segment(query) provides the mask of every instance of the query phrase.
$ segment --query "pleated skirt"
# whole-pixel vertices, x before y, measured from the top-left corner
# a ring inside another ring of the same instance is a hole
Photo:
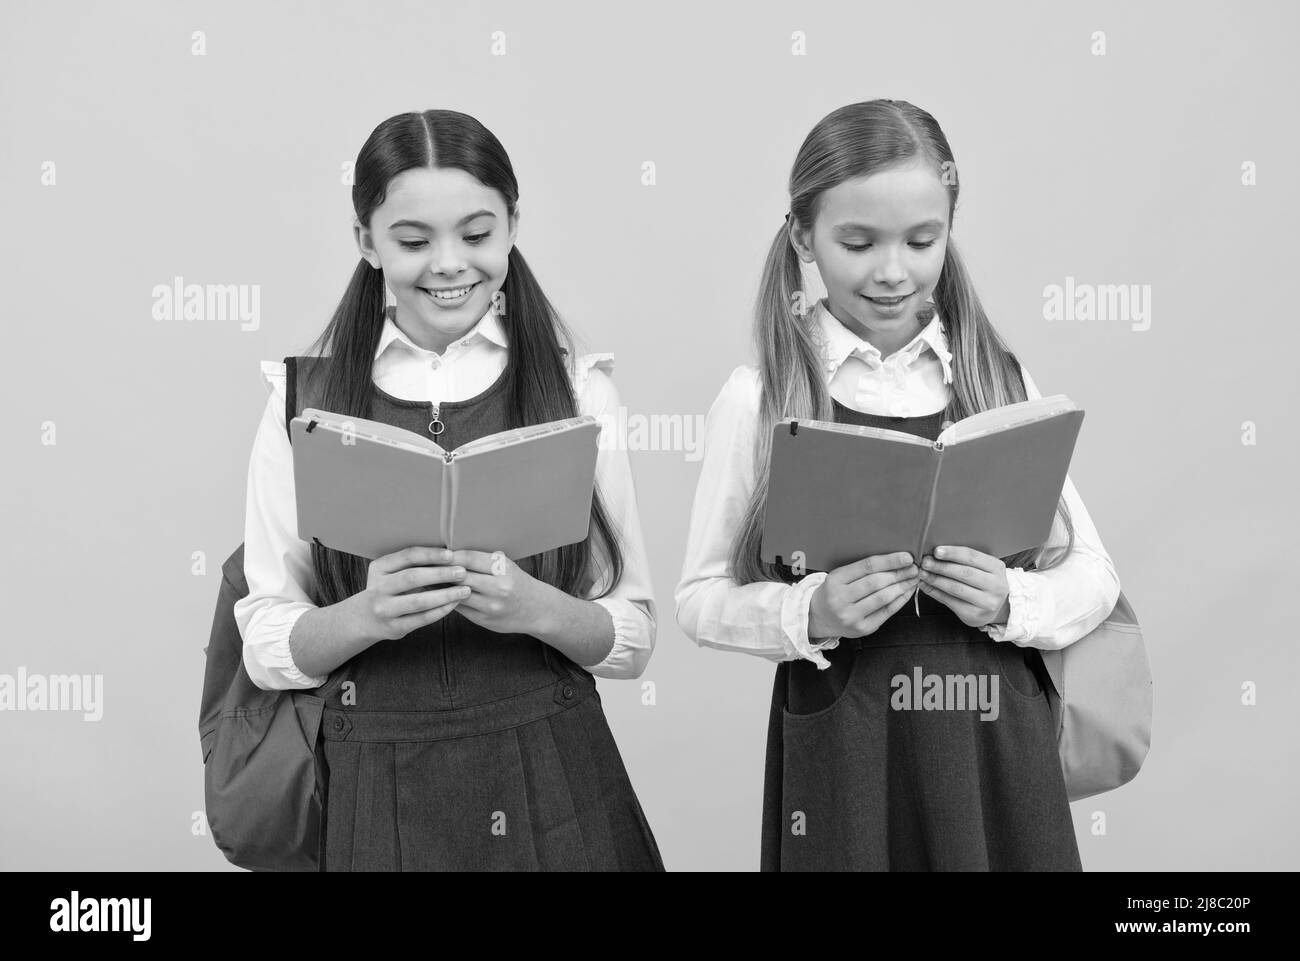
[[[446,703],[427,704],[416,710],[395,709],[402,700],[394,672],[401,664],[369,661],[359,673],[366,711],[327,702],[322,723],[325,791],[322,870],[340,871],[663,871],[661,857],[608,725],[593,678],[557,654],[537,651],[523,638],[453,636],[438,631],[414,642],[432,653],[443,642],[452,652],[447,688],[431,677],[422,687],[433,700],[454,691]]]

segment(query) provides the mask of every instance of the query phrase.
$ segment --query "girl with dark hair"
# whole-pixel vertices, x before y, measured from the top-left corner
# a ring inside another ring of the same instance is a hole
[[[325,703],[319,761],[326,774],[322,870],[663,870],[660,856],[603,714],[593,677],[638,678],[654,649],[656,614],[628,459],[618,445],[601,443],[588,539],[514,563],[499,552],[413,547],[370,561],[297,538],[293,462],[286,425],[304,405],[381,421],[434,437],[446,450],[498,431],[587,414],[602,418],[618,410],[610,354],[574,355],[571,337],[516,246],[519,190],[510,162],[498,139],[473,117],[447,109],[395,115],[374,129],[356,158],[352,198],[360,260],[332,319],[304,356],[262,365],[271,392],[254,444],[248,476],[245,561],[249,593],[235,608],[249,676],[263,689],[317,688]]]
[[[760,561],[773,427],[783,418],[819,419],[905,431],[933,440],[947,421],[1042,395],[986,316],[950,234],[958,195],[957,169],[947,140],[932,115],[904,101],[877,100],[841,107],[816,124],[798,152],[789,181],[790,208],[768,252],[754,321],[759,367],[737,367],[712,406],[682,577],[675,594],[677,622],[698,645],[755,654],[778,662],[769,722],[761,856],[762,869],[1077,870],[1081,868],[1038,649],[1060,649],[1091,632],[1111,611],[1120,592],[1117,574],[1068,476],[1049,538],[1042,546],[999,559],[959,544],[936,547],[934,556],[876,555],[828,572],[804,573]],[[901,710],[894,694],[919,671],[925,676],[985,678],[1000,700],[995,718],[976,710]],[[811,305],[804,295],[800,262],[817,266],[827,297]],[[902,608],[919,586],[917,613]]]

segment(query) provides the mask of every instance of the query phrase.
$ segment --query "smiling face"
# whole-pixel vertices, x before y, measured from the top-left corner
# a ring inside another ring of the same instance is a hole
[[[508,215],[503,197],[467,172],[456,168],[412,168],[391,179],[383,204],[373,211],[369,225],[353,225],[360,253],[373,266],[383,269],[385,282],[396,300],[396,325],[417,345],[439,353],[473,327],[491,308],[493,295],[504,285],[508,270],[508,258],[518,227],[518,210],[513,218]]]
[[[827,305],[833,315],[850,330],[879,349],[883,358],[909,343],[924,326],[916,316],[936,287],[943,266],[948,233],[949,192],[930,165],[918,161],[839,184],[821,194],[811,231],[792,226],[791,241],[804,263],[815,262],[827,290]]]

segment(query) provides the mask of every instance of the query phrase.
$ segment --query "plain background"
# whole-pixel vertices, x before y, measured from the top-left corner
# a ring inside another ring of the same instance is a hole
[[[734,366],[749,361],[750,312],[763,255],[787,208],[786,183],[797,146],[819,118],[842,104],[884,96],[918,103],[937,117],[955,151],[963,188],[954,229],[987,310],[1045,394],[1067,393],[1088,412],[1070,471],[1145,629],[1155,681],[1154,743],[1144,770],[1128,787],[1073,805],[1085,869],[1285,869],[1300,866],[1293,818],[1297,800],[1295,571],[1296,333],[1288,288],[1296,257],[1295,5],[1288,3],[660,3],[641,5],[494,3],[54,3],[20,0],[0,12],[0,170],[4,183],[5,398],[4,611],[0,672],[104,674],[105,711],[98,724],[66,712],[0,713],[0,867],[26,869],[228,869],[193,817],[204,806],[197,711],[220,564],[241,540],[248,452],[267,395],[257,365],[300,350],[325,325],[357,260],[342,170],[377,123],[396,113],[444,106],[474,114],[505,143],[522,186],[519,246],[588,349],[613,352],[622,402],[635,414],[704,414]],[[757,868],[763,755],[773,665],[754,657],[697,649],[675,625],[673,602],[698,470],[682,451],[631,454],[660,609],[653,706],[643,706],[641,682],[599,682],[610,723],[670,870]],[[179,275],[188,283],[261,285],[261,329],[244,332],[236,321],[153,321],[151,289]],[[1151,285],[1153,325],[1043,320],[1043,289],[1070,276],[1081,283]],[[792,32],[807,33],[807,56],[791,55]],[[1242,186],[1244,161],[1258,164],[1258,186]],[[57,186],[41,186],[43,162],[57,163]],[[1242,706],[1242,683],[1258,684],[1258,704]],[[206,32],[206,56],[190,54],[194,30]],[[642,162],[656,163],[657,185],[641,185]],[[507,55],[491,55],[492,32],[505,32]],[[39,442],[45,421],[57,425],[57,445]],[[1093,31],[1105,31],[1107,54],[1092,55]],[[1257,444],[1243,445],[1243,421],[1256,424]]]

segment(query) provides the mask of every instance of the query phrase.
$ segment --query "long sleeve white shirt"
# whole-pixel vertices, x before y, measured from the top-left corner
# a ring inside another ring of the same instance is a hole
[[[327,679],[303,674],[292,660],[289,639],[295,622],[313,604],[310,599],[315,577],[310,542],[298,538],[292,451],[285,427],[285,364],[264,360],[260,366],[269,395],[253,444],[247,479],[244,564],[249,593],[235,604],[234,615],[244,642],[244,664],[254,684],[263,689],[313,688]],[[656,632],[656,608],[629,461],[621,445],[600,443],[595,480],[623,548],[624,575],[605,598],[592,599],[610,612],[616,634],[612,649],[600,663],[586,668],[594,675],[609,678],[635,678],[643,672],[652,653]],[[375,357],[373,379],[382,390],[401,399],[450,402],[472,398],[492,384],[505,368],[508,346],[504,331],[492,311],[441,355],[415,345],[396,324],[390,307]],[[621,402],[612,380],[613,356],[602,353],[577,356],[569,367],[580,414],[591,414],[603,423],[615,416]],[[589,593],[598,593],[609,577],[601,575]],[[607,572],[603,552],[597,552],[596,561]]]
[[[705,450],[690,522],[687,548],[675,597],[676,616],[681,629],[698,645],[753,654],[774,661],[808,658],[824,668],[830,665],[821,652],[838,646],[839,638],[810,640],[807,615],[813,594],[828,575],[813,572],[792,585],[765,581],[740,586],[731,576],[729,553],[733,537],[742,523],[755,482],[753,458],[761,393],[760,371],[750,365],[735,368],[706,417]],[[1120,590],[1118,575],[1068,474],[1062,490],[1075,528],[1075,547],[1057,567],[1041,572],[1008,567],[1009,615],[1007,623],[981,627],[993,640],[1046,649],[1062,649],[1097,627],[1113,609]],[[842,325],[820,301],[815,308],[830,392],[844,406],[861,412],[889,416],[923,416],[945,409],[950,397],[952,370],[945,325],[938,312],[909,344],[883,359],[879,350]],[[1041,565],[1060,555],[1067,542],[1066,528],[1058,513],[1049,534]],[[1022,365],[1029,400],[1043,396]]]

